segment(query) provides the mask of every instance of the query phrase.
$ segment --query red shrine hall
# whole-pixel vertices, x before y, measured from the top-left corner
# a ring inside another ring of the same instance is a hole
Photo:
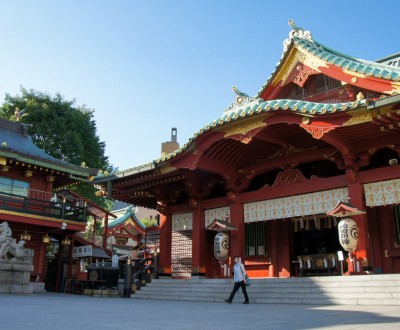
[[[284,43],[283,54],[272,74],[253,98],[233,86],[234,100],[217,119],[203,127],[182,147],[148,164],[116,173],[100,182],[111,197],[128,203],[158,210],[160,214],[160,242],[159,265],[160,275],[178,277],[205,276],[209,278],[230,276],[233,256],[241,256],[250,277],[274,277],[336,275],[346,272],[400,273],[400,167],[399,163],[400,140],[400,69],[395,55],[378,61],[370,61],[354,58],[328,48],[314,39],[310,32],[297,27],[290,21],[292,29]],[[341,218],[332,213],[340,203],[357,225],[358,238],[352,264],[339,241],[338,224]],[[215,255],[216,233],[227,252],[226,256]],[[341,265],[340,254],[345,259]]]
[[[104,219],[107,226],[109,216],[116,217],[104,209],[72,191],[62,188],[70,186],[78,182],[90,182],[99,170],[71,164],[54,158],[44,152],[35,145],[27,132],[27,126],[21,123],[0,119],[0,225],[10,229],[14,238],[18,241],[25,241],[24,247],[25,261],[30,261],[33,266],[30,281],[35,283],[35,290],[59,291],[63,289],[65,279],[72,277],[77,265],[74,265],[73,254],[74,247],[84,245],[93,244],[76,236],[76,234],[85,231],[87,219],[91,217],[98,221]],[[106,232],[103,242],[102,257],[105,253]]]

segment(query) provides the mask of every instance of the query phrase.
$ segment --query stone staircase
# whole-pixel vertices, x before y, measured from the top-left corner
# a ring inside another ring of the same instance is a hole
[[[45,283],[43,282],[30,282],[30,285],[33,286],[33,293],[38,294],[45,293],[47,292],[45,288]]]
[[[250,303],[271,304],[307,304],[330,305],[400,305],[400,274],[383,274],[381,275],[370,275],[290,278],[274,278],[252,279],[251,286],[247,287]],[[156,279],[130,296],[130,298],[141,299],[176,300],[188,301],[221,302],[228,298],[233,286],[232,279],[192,279],[188,280],[168,279]],[[243,295],[240,288],[234,299],[234,303],[240,303],[244,301]]]

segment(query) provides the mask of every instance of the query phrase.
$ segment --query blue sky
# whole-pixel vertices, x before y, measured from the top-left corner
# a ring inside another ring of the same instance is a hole
[[[24,0],[0,0],[0,40],[1,50],[0,73],[0,100],[2,104],[6,93],[13,95],[19,94],[20,86],[52,94],[58,92],[69,100],[76,99],[76,104],[92,107],[100,139],[106,143],[106,154],[112,164],[122,170],[152,161],[161,155],[161,143],[170,140],[172,126],[178,129],[178,141],[182,145],[201,128],[220,116],[233,100],[232,85],[251,96],[255,95],[270,75],[282,54],[282,44],[290,31],[288,20],[293,19],[297,25],[312,32],[314,39],[334,49],[359,58],[374,60],[400,51],[398,20],[400,4],[397,0],[375,1],[341,0],[326,2],[319,1],[207,0],[121,0],[117,1],[93,0]]]

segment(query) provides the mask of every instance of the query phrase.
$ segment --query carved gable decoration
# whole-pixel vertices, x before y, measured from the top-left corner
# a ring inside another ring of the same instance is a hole
[[[303,88],[306,82],[311,75],[319,73],[319,72],[308,67],[302,63],[298,62],[295,66],[285,82],[286,83],[292,82]]]
[[[303,182],[307,181],[307,180],[299,169],[290,169],[279,173],[276,178],[275,181],[272,186],[274,187],[279,186],[285,186],[301,182]]]

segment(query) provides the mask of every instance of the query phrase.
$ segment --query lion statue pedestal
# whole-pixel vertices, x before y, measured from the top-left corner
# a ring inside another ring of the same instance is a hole
[[[7,222],[0,223],[0,293],[17,293],[26,294],[33,293],[34,289],[30,282],[30,274],[33,270],[33,266],[29,261],[17,260],[24,256],[23,250],[24,240],[17,243],[15,239],[12,238],[12,233]],[[13,259],[8,259],[10,255]]]

